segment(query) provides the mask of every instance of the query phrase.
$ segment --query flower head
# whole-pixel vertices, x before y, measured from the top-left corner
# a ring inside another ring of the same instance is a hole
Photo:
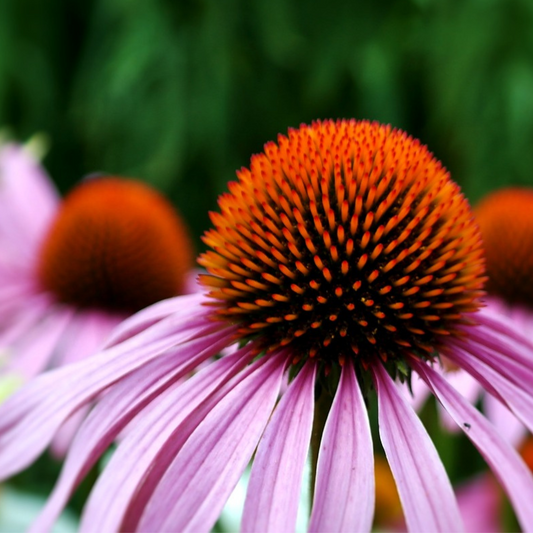
[[[294,531],[301,485],[312,432],[316,391],[333,395],[319,444],[310,531],[370,531],[374,509],[373,444],[364,396],[377,394],[380,438],[397,487],[408,528],[412,531],[458,531],[463,528],[455,496],[432,441],[395,382],[418,374],[485,458],[509,496],[524,529],[533,530],[533,476],[512,446],[435,370],[441,354],[468,372],[529,426],[533,428],[533,344],[506,324],[478,307],[485,275],[479,233],[466,201],[443,168],[420,142],[389,126],[353,121],[315,122],[267,144],[220,199],[220,212],[211,215],[215,227],[204,235],[210,249],[199,261],[210,273],[201,278],[207,293],[174,298],[143,310],[120,325],[98,355],[40,377],[0,408],[0,474],[3,478],[25,467],[43,450],[65,418],[86,403],[99,398],[74,439],[61,478],[34,528],[48,529],[77,484],[107,446],[127,427],[112,457],[94,487],[82,517],[81,531],[209,531],[249,461],[254,456],[241,527],[243,531]]]
[[[484,277],[481,240],[467,203],[440,163],[420,143],[400,131],[370,123],[342,122],[315,125],[289,131],[289,135],[265,146],[265,153],[252,157],[251,168],[238,172],[239,182],[230,184],[230,192],[219,198],[221,213],[212,213],[213,228],[203,239],[211,248],[199,261],[213,275],[200,278],[211,290],[217,316],[239,325],[239,334],[246,338],[254,338],[269,351],[289,344],[298,359],[317,357],[328,364],[349,358],[366,367],[375,359],[399,359],[406,353],[427,358],[441,343],[441,337],[456,333],[469,312],[477,310]]]

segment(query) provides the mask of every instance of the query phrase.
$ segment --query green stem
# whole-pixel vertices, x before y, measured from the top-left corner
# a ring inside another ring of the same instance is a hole
[[[325,387],[322,387],[318,397],[315,402],[313,426],[311,438],[311,488],[310,492],[311,496],[311,504],[314,496],[314,490],[316,478],[318,458],[323,431],[333,401],[333,397],[329,390]]]

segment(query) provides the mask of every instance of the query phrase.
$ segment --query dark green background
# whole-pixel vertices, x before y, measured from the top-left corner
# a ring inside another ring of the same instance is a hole
[[[216,197],[234,177],[235,169],[248,164],[250,155],[287,128],[318,118],[352,117],[373,119],[393,124],[420,138],[446,165],[474,203],[485,191],[510,183],[533,183],[533,0],[435,0],[321,1],[297,2],[293,0],[1,0],[0,5],[0,125],[9,128],[11,135],[23,141],[36,132],[46,132],[51,146],[44,163],[63,192],[87,173],[103,171],[139,177],[152,183],[171,196],[191,225],[197,239],[209,225],[207,211],[216,207]]]

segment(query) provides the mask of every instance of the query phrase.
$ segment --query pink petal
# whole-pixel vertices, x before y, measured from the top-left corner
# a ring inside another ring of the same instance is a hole
[[[366,532],[371,530],[373,520],[375,497],[374,460],[371,435],[367,411],[352,365],[348,364],[343,366],[339,385],[325,427],[320,448],[317,473],[314,504],[310,521],[309,532],[333,531],[338,532]]]
[[[224,395],[212,411],[207,414],[178,454],[153,494],[139,525],[140,531],[175,531],[208,532],[215,523],[226,501],[249,461],[267,422],[277,399],[287,356],[283,354],[274,355],[256,360],[256,371],[249,374]]]
[[[516,328],[512,321],[490,307],[480,309],[474,316],[476,321],[483,326],[482,332],[490,331],[490,338],[500,338],[505,343],[512,342],[528,350],[533,350],[533,343],[530,337],[525,335],[521,330]],[[468,338],[472,333],[476,334],[475,330],[479,332],[479,328],[470,328],[468,330]],[[482,343],[484,341],[483,336],[476,335]]]
[[[411,385],[412,393],[407,386],[400,389],[404,392],[407,402],[412,406],[415,411],[419,411],[423,407],[430,396],[430,392],[426,384],[420,379],[416,376],[413,376]]]
[[[396,483],[409,531],[422,532],[457,532],[464,530],[456,500],[450,483],[438,454],[425,429],[388,374],[381,364],[375,364],[373,369],[378,399],[380,437]]]
[[[60,425],[81,406],[85,404],[107,387],[150,361],[166,350],[197,336],[203,337],[216,327],[209,320],[207,325],[201,326],[197,319],[182,324],[177,333],[166,336],[157,341],[152,337],[161,331],[156,327],[122,344],[79,362],[39,376],[0,406],[0,442],[3,452],[0,456],[0,477],[7,477],[25,467],[39,455],[48,444]],[[179,352],[179,356],[189,355],[186,346]]]
[[[26,337],[28,333],[40,322],[42,318],[48,314],[52,308],[53,304],[47,295],[40,294],[29,296],[23,305],[14,306],[13,302],[9,302],[9,308],[6,309],[8,316],[5,317],[0,334],[0,344],[3,348],[11,346],[22,338]]]
[[[486,394],[483,399],[483,406],[485,415],[497,429],[501,435],[505,435],[507,441],[516,449],[527,435],[527,429],[511,411],[504,405],[490,394]]]
[[[68,334],[64,336],[62,344],[54,362],[55,366],[59,366],[77,361],[93,355],[102,349],[104,342],[110,335],[113,330],[123,322],[124,318],[123,314],[115,314],[103,311],[89,310],[82,309],[77,311],[76,315],[73,322],[69,328]]]
[[[483,390],[479,383],[468,373],[461,369],[445,372],[446,379],[455,389],[472,403],[474,403],[483,391]],[[456,423],[446,410],[439,403],[438,405],[439,417],[442,425],[447,431],[454,432],[460,431]]]
[[[199,343],[205,344],[203,339],[190,343],[189,357],[181,357],[177,361],[175,350],[169,350],[122,380],[110,389],[96,405],[80,428],[72,444],[59,480],[43,511],[33,526],[34,531],[41,533],[50,530],[73,490],[124,427],[141,411],[144,423],[130,433],[115,452],[108,467],[103,472],[96,487],[105,486],[110,473],[112,484],[124,475],[131,476],[130,481],[138,474],[142,478],[142,461],[146,461],[147,457],[143,455],[133,461],[137,468],[115,471],[112,466],[126,449],[126,456],[132,458],[132,454],[140,449],[144,450],[142,443],[146,433],[152,431],[151,423],[155,423],[146,406],[156,398],[159,403],[168,388],[173,386],[177,379],[190,371],[203,358],[217,352],[229,340],[219,334],[212,334],[205,352],[200,349]],[[96,527],[95,531],[119,529],[117,525],[111,527],[112,513],[120,513],[118,496],[110,501],[105,499],[101,505],[104,510],[111,503],[111,514],[102,518],[96,511],[91,517],[94,521],[106,519],[106,527]],[[176,404],[184,403],[188,397],[183,389],[179,389],[183,395],[183,399],[171,397]],[[199,382],[198,393],[204,397],[208,386],[203,382]],[[128,491],[135,492],[133,483],[118,487]],[[133,450],[128,454],[128,444],[133,438]],[[200,378],[195,376],[190,381],[195,384]],[[175,407],[172,403],[165,412]],[[97,497],[97,488],[92,496]]]
[[[115,330],[109,336],[105,344],[107,348],[115,345],[145,331],[152,326],[166,319],[174,321],[181,321],[185,317],[190,317],[192,310],[195,314],[201,308],[200,304],[206,300],[205,292],[203,293],[177,297],[172,298],[158,302],[138,312],[121,322]]]
[[[504,366],[492,365],[490,366],[484,362],[479,360],[475,357],[476,351],[465,352],[456,344],[452,350],[448,348],[446,355],[475,377],[488,392],[505,403],[520,420],[533,432],[533,398],[531,391],[533,384],[526,382],[520,386],[506,378],[501,374],[509,372],[509,368]]]
[[[50,309],[49,314],[43,316],[41,322],[36,324],[11,348],[13,351],[13,358],[11,362],[7,367],[7,371],[15,373],[27,379],[32,377],[43,371],[48,366],[50,361],[68,326],[72,323],[73,316],[73,312],[70,308],[60,307],[55,309]]]
[[[502,500],[496,481],[488,475],[484,474],[471,481],[460,486],[456,491],[459,507],[465,524],[466,530],[470,533],[500,533],[502,529],[500,521],[500,516]]]
[[[100,311],[81,310],[76,315],[74,321],[63,336],[61,344],[56,352],[56,356],[52,362],[53,366],[59,366],[79,360],[96,353],[115,325],[119,324],[119,316]],[[85,419],[90,406],[86,406],[81,408],[68,418],[66,422],[59,428],[51,444],[51,453],[58,458],[64,457],[81,422]]]
[[[52,183],[31,155],[21,147],[13,145],[8,145],[0,149],[0,197],[2,208],[0,215],[0,235],[10,238],[11,244],[16,247],[23,257],[32,257],[35,253],[42,237],[49,227],[59,205],[59,199]]]
[[[475,408],[452,388],[444,378],[425,364],[413,361],[412,366],[427,383],[439,400],[483,456],[506,491],[512,503],[521,524],[525,531],[533,531],[533,476],[516,451]]]
[[[286,391],[277,407],[261,441],[253,463],[244,509],[241,530],[245,532],[272,532],[291,531],[295,529],[304,468],[311,436],[314,408],[314,392],[316,369],[315,361],[310,360],[304,366]]]

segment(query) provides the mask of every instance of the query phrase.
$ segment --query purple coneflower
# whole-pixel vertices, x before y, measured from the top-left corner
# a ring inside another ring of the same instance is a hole
[[[133,313],[160,300],[181,294],[185,289],[187,273],[193,265],[193,256],[187,231],[170,204],[158,193],[141,182],[117,177],[100,177],[83,181],[64,200],[60,199],[51,182],[37,163],[24,148],[12,144],[0,148],[0,341],[3,363],[0,367],[2,373],[28,378],[51,366],[57,366],[94,352],[113,328]]]
[[[484,197],[474,209],[474,214],[480,229],[486,261],[486,271],[489,278],[486,285],[487,295],[483,298],[488,311],[505,317],[512,322],[514,329],[522,330],[525,336],[530,337],[533,332],[533,190],[525,187],[512,187],[495,191]],[[526,434],[525,426],[501,403],[491,395],[483,394],[483,389],[475,379],[455,365],[444,364],[444,368],[448,370],[447,379],[464,395],[474,403],[482,398],[484,413],[515,445],[519,445]],[[421,405],[430,392],[423,382],[418,380],[413,382],[415,405]],[[444,409],[440,408],[441,418],[447,428],[453,430],[458,430]]]
[[[469,402],[459,395],[433,367],[439,365],[439,353],[466,370],[531,428],[533,424],[533,344],[479,307],[485,271],[480,236],[468,204],[443,167],[422,144],[400,131],[371,122],[343,121],[313,122],[267,144],[219,200],[220,212],[211,214],[214,226],[203,238],[210,249],[199,261],[210,273],[201,278],[209,293],[181,297],[156,304],[122,323],[99,355],[40,376],[0,408],[0,475],[4,478],[26,467],[43,451],[64,419],[89,401],[99,398],[72,442],[59,482],[35,525],[35,532],[48,529],[80,480],[125,427],[120,442],[93,489],[82,516],[81,531],[210,531],[250,459],[254,456],[241,527],[243,531],[293,531],[313,426],[316,399],[334,394],[324,425],[317,423],[319,440],[310,531],[370,531],[374,510],[373,448],[365,399],[377,396],[380,438],[396,484],[409,531],[459,531],[463,528],[455,495],[431,439],[396,383],[420,375],[488,462],[511,501],[524,530],[533,531],[533,477],[515,450]],[[221,349],[233,345],[236,350],[217,358]]]

